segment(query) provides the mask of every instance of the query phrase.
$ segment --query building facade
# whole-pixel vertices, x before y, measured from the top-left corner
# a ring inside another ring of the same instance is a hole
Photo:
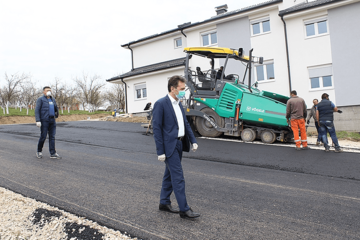
[[[154,102],[161,97],[167,95],[167,81],[172,75],[184,75],[184,47],[190,47],[209,46],[214,47],[243,48],[245,53],[254,48],[253,55],[263,57],[265,62],[261,65],[254,65],[252,81],[257,81],[261,90],[270,91],[289,96],[290,90],[297,90],[299,96],[304,98],[308,107],[311,108],[313,98],[321,99],[321,94],[325,92],[330,95],[330,99],[338,106],[346,109],[342,115],[336,115],[338,129],[347,130],[360,130],[360,97],[355,93],[360,87],[360,83],[356,68],[360,49],[356,46],[360,31],[357,26],[360,21],[360,0],[321,0],[313,1],[273,0],[261,4],[229,12],[226,5],[217,8],[217,15],[201,22],[183,24],[174,29],[122,45],[132,52],[132,70],[126,73],[107,80],[108,82],[126,84],[127,106],[127,112],[131,113],[142,112],[147,102]],[[193,71],[199,66],[203,71],[210,69],[209,60],[201,58],[192,58],[189,65]],[[239,63],[229,62],[225,74],[233,73],[243,76],[245,67]],[[223,61],[215,61],[215,69],[223,65]]]

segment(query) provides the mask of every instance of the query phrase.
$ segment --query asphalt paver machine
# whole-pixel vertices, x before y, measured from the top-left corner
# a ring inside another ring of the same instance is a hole
[[[272,143],[277,140],[284,142],[290,141],[293,137],[293,135],[286,118],[286,104],[289,98],[279,94],[258,89],[257,82],[251,85],[251,77],[252,65],[255,63],[262,64],[262,58],[252,56],[252,50],[249,51],[249,56],[244,56],[242,48],[237,50],[226,48],[204,47],[191,47],[183,49],[186,53],[186,63],[184,75],[187,81],[187,87],[190,92],[187,98],[182,101],[188,120],[192,126],[194,131],[205,137],[218,137],[222,135],[241,137],[245,141],[253,141],[257,138],[266,143]],[[211,69],[202,72],[199,66],[196,70],[192,70],[189,65],[190,59],[195,56],[210,59]],[[244,75],[241,80],[238,74],[230,74],[225,76],[227,66],[229,61],[239,61],[246,66]],[[224,69],[220,73],[214,69],[214,60],[220,58],[224,60]],[[249,83],[245,84],[246,76]]]

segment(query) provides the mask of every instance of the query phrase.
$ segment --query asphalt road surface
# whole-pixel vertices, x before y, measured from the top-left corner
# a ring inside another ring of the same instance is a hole
[[[57,123],[56,147],[63,160],[49,159],[48,142],[45,143],[44,158],[38,160],[35,156],[39,130],[34,124],[0,126],[0,186],[94,220],[105,225],[144,239],[360,239],[360,153],[327,153],[317,150],[300,151],[287,147],[198,139],[199,148],[196,153],[186,153],[183,160],[188,202],[193,210],[202,214],[200,218],[193,221],[181,219],[178,215],[159,211],[158,207],[161,183],[165,165],[157,160],[153,137],[141,135],[146,131],[139,124],[110,122],[82,122]],[[173,196],[173,204],[177,205]]]

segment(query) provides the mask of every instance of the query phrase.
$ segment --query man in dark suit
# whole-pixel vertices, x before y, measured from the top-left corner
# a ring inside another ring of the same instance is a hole
[[[154,136],[158,158],[159,161],[165,162],[166,166],[162,184],[159,209],[163,211],[174,213],[179,213],[181,218],[195,218],[200,216],[200,214],[193,212],[191,208],[188,206],[185,193],[185,182],[181,163],[182,155],[182,151],[190,151],[190,143],[191,141],[194,153],[198,147],[197,143],[191,128],[186,118],[184,110],[179,100],[185,96],[185,84],[186,80],[183,77],[175,75],[168,80],[168,95],[158,100],[155,104],[153,110],[153,128]],[[171,206],[170,195],[174,191],[179,207],[179,209]]]

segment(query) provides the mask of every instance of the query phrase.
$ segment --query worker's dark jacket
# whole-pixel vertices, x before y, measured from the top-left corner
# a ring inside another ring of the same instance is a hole
[[[287,103],[286,114],[286,118],[289,119],[302,119],[302,118],[306,119],[307,115],[307,110],[305,102],[303,99],[297,96],[294,96],[289,99]]]
[[[323,100],[317,105],[317,109],[319,112],[319,121],[333,121],[333,109],[334,109],[332,105],[330,100],[325,99],[321,99]]]
[[[36,122],[47,121],[49,121],[50,118],[49,113],[49,102],[46,96],[43,96],[38,98],[36,103],[35,114]],[[56,102],[54,98],[50,97],[52,100],[54,104],[55,115],[56,119],[58,115],[58,108]]]
[[[219,70],[218,71],[216,75],[216,79],[221,79],[221,78],[223,71]],[[224,76],[225,78],[225,73]]]

